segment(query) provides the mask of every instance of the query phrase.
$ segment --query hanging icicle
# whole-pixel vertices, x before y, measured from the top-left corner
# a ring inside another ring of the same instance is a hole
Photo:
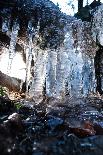
[[[55,96],[56,94],[56,72],[57,58],[57,50],[53,49],[54,50],[48,50],[48,58],[47,69],[46,84],[46,92],[48,96]]]
[[[10,16],[11,18],[10,10],[8,9],[3,9],[2,14],[3,12],[2,21],[2,31],[3,33],[9,31],[10,27]]]
[[[10,20],[6,18],[4,18],[2,22],[2,32],[5,32],[9,31],[10,24]]]
[[[32,56],[33,42],[33,36],[35,35],[35,31],[33,25],[32,26],[32,21],[29,21],[28,23],[28,27],[27,31],[28,35],[28,44],[26,48],[26,81],[25,79],[26,83],[26,91],[28,94],[28,89],[30,81],[30,72],[31,66]]]
[[[44,89],[45,85],[46,72],[47,62],[48,52],[47,50],[43,51],[44,50],[39,49],[37,57],[34,68],[35,69],[34,74],[34,76],[32,80],[32,85],[29,92],[30,96],[32,97],[35,102],[36,103],[40,103],[43,99],[43,92],[45,88]]]
[[[15,50],[17,39],[19,28],[19,24],[17,19],[16,21],[14,21],[12,29],[10,41],[9,52],[9,58],[7,70],[7,74],[10,74],[10,71],[12,66],[12,62],[15,55]]]

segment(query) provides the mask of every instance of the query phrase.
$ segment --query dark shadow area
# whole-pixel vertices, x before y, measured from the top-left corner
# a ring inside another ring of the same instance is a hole
[[[95,72],[97,83],[96,91],[97,91],[101,94],[103,94],[103,46],[99,45],[99,49],[96,53],[96,55],[94,60],[95,64]]]

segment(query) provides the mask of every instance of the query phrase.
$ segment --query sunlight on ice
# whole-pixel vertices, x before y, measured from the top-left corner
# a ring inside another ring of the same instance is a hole
[[[13,59],[12,63],[10,76],[13,77],[15,77],[23,80],[24,81],[25,81],[26,71],[26,66],[24,62],[23,61],[22,55],[20,53],[16,53]],[[4,73],[6,74],[7,72],[8,62],[9,58],[9,54],[8,49],[4,48],[3,50],[4,52],[0,57],[0,70]]]

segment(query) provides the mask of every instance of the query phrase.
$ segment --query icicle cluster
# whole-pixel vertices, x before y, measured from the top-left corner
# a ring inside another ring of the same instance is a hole
[[[90,26],[88,23],[84,23],[80,21],[75,21],[72,23],[67,25],[66,28],[66,32],[64,42],[58,49],[50,49],[43,51],[39,49],[38,54],[35,65],[34,76],[32,86],[30,90],[30,95],[35,98],[34,99],[36,102],[40,101],[40,96],[42,99],[43,95],[43,89],[45,86],[45,95],[49,96],[50,97],[61,98],[68,94],[68,95],[73,96],[81,97],[86,96],[91,92],[95,92],[96,86],[95,76],[94,59],[95,53],[97,49],[96,50],[96,45],[93,40],[91,34],[90,30]]]
[[[40,26],[39,21],[36,29],[34,27],[31,19],[28,23],[27,34],[27,42],[25,47],[26,61],[26,90],[33,99],[37,102],[41,102],[44,94],[50,97],[61,98],[67,95],[74,96],[87,96],[91,92],[95,92],[96,85],[95,76],[94,60],[95,54],[97,49],[95,41],[97,38],[102,46],[102,29],[103,25],[102,18],[103,14],[101,10],[103,10],[103,5],[102,8],[98,9],[98,11],[94,14],[92,30],[91,27],[91,24],[80,20],[73,19],[72,23],[67,23],[63,32],[63,34],[65,30],[64,42],[59,46],[61,47],[55,46],[53,47],[59,47],[54,49],[52,48],[50,49],[49,43],[55,43],[55,37],[48,43],[48,48],[44,50],[37,46],[35,42],[39,36],[39,32]],[[18,21],[14,21],[11,34],[9,52],[9,59],[8,72],[10,72],[12,61],[15,55],[15,50],[18,34],[19,29],[19,25]],[[2,31],[6,33],[9,29],[9,22],[4,18],[2,25]],[[32,59],[34,63],[34,66],[32,66]],[[48,34],[45,33],[46,37]],[[93,35],[92,31],[95,33]],[[31,74],[32,68],[33,70]],[[29,87],[30,85],[30,89],[28,89]]]

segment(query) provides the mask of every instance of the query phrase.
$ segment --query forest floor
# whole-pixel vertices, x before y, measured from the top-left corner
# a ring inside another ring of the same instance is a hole
[[[0,96],[0,154],[3,155],[61,155],[103,155],[103,99],[98,97],[78,98],[67,98],[64,102],[60,102],[55,99],[49,99],[39,104],[35,104],[32,102],[24,99],[15,101],[11,101],[10,99]]]

